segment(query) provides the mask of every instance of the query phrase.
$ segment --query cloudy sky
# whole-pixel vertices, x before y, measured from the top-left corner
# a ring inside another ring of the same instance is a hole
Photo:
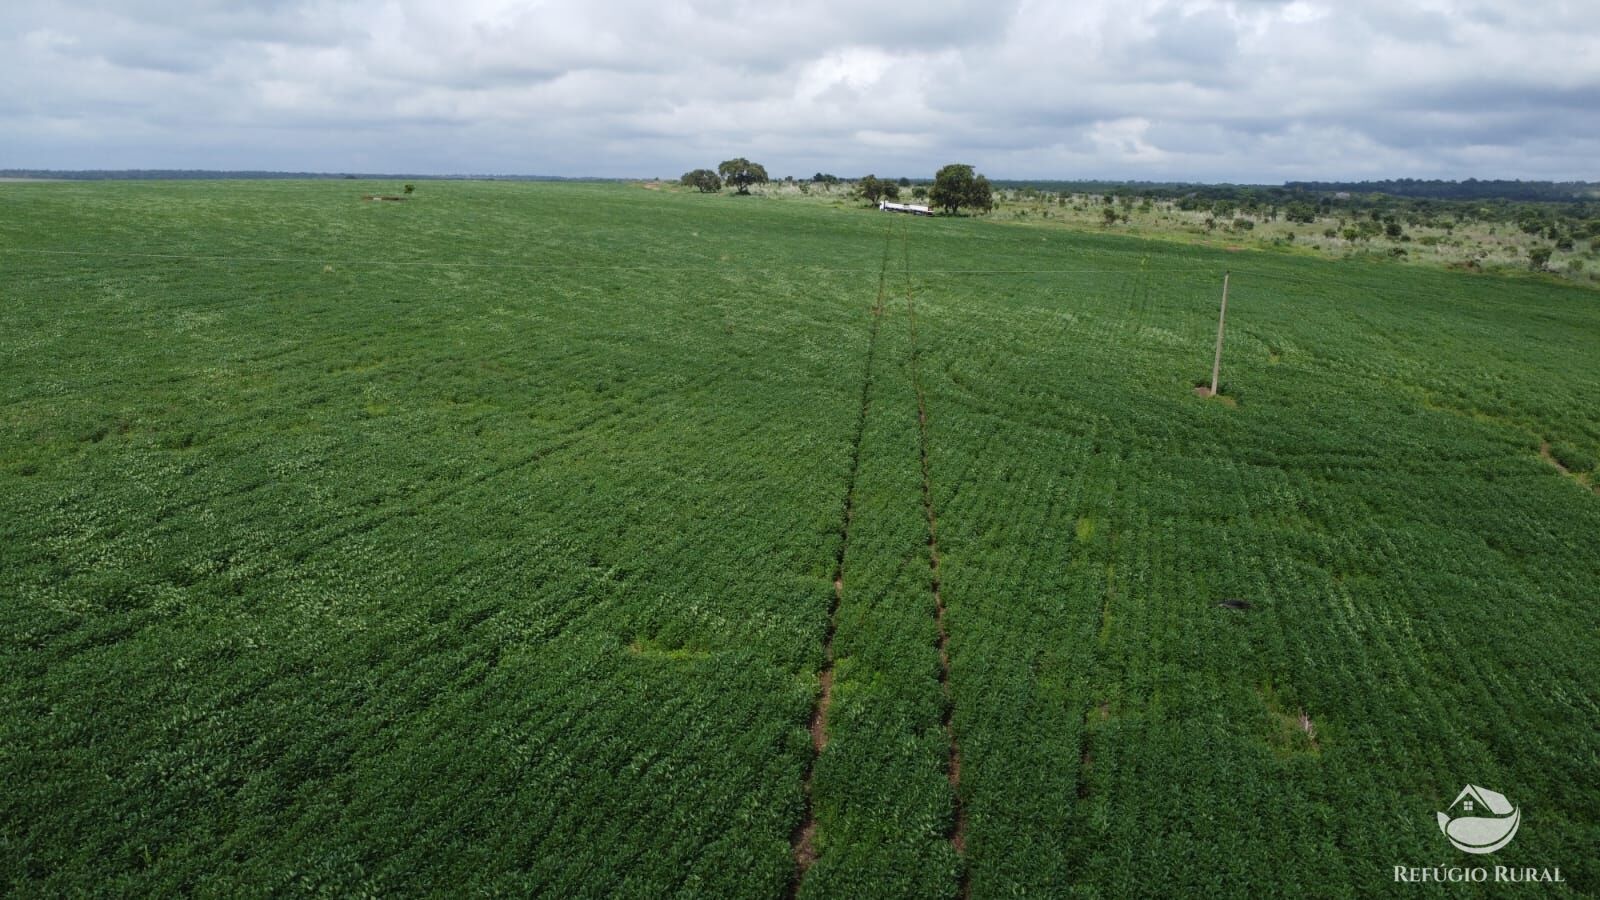
[[[1600,179],[1600,11],[1592,0],[1231,0],[297,0],[6,0],[0,14],[0,168],[181,168],[668,177],[739,154],[764,163],[773,175],[831,172],[926,176],[945,161],[968,161],[995,178],[1122,178],[1274,182],[1286,179],[1392,177]]]

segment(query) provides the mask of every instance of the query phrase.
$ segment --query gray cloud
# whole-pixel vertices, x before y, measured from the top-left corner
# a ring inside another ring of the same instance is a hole
[[[1600,139],[1600,56],[1592,52],[1600,24],[1577,4],[1552,4],[1534,14],[1506,0],[1391,2],[1384,0],[1088,0],[1068,5],[1041,0],[884,2],[728,0],[459,0],[451,5],[409,0],[61,0],[0,7],[0,156],[0,167],[171,167],[668,176],[736,154],[759,158],[776,174],[927,174],[944,161],[965,160],[996,177],[1109,177],[1270,181],[1284,178],[1392,176],[1600,179],[1592,164]]]

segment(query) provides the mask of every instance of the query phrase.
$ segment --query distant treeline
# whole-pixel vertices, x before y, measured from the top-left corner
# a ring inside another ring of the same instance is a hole
[[[1293,181],[1283,185],[1091,180],[996,180],[995,187],[1061,193],[1128,195],[1165,199],[1189,196],[1235,200],[1255,198],[1282,202],[1345,193],[1352,195],[1379,195],[1417,199],[1567,203],[1600,198],[1600,183],[1468,179],[1464,181],[1390,179],[1381,181],[1339,182]]]
[[[91,181],[96,180],[334,180],[338,179],[363,180],[478,180],[596,182],[623,180],[591,177],[492,174],[432,175],[382,173],[352,173],[202,170],[131,169],[127,170],[62,170],[0,169],[0,178],[30,178]]]
[[[1280,185],[1154,181],[1001,179],[991,182],[995,188],[1067,194],[1114,194],[1166,199],[1193,197],[1227,200],[1261,200],[1281,203],[1342,193],[1416,199],[1569,203],[1600,198],[1600,183],[1470,179],[1455,181],[1402,178],[1360,182],[1294,181]],[[400,173],[354,173],[146,169],[86,170],[0,169],[0,177],[78,180],[258,180],[358,179],[365,180],[485,180],[599,182],[633,180],[608,178],[505,174],[427,175]],[[843,181],[820,173],[812,181]]]
[[[1470,178],[1464,181],[1424,180],[1406,178],[1377,181],[1349,182],[1286,182],[1285,188],[1316,193],[1338,192],[1359,193],[1378,193],[1401,197],[1458,200],[1484,200],[1543,201],[1562,202],[1600,197],[1600,183],[1505,180],[1481,180]]]
[[[1110,194],[1161,197],[1179,196],[1191,193],[1226,193],[1246,190],[1255,192],[1282,191],[1283,187],[1268,185],[1242,185],[1226,183],[1169,182],[1097,180],[997,179],[991,183],[999,189],[1031,190],[1063,194]]]

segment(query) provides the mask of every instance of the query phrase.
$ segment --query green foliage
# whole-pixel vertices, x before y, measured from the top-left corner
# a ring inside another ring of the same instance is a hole
[[[718,173],[724,182],[735,187],[738,194],[748,194],[749,187],[754,184],[765,183],[769,180],[766,170],[761,165],[742,158],[737,158],[723,161],[718,168]]]
[[[968,193],[965,205],[969,208],[982,212],[991,211],[995,205],[995,201],[991,185],[987,178],[980,174],[975,177]]]
[[[939,520],[943,587],[953,623],[954,730],[962,739],[972,896],[1202,896],[1230,884],[1293,895],[1374,895],[1392,890],[1389,869],[1366,860],[1448,855],[1432,816],[1483,766],[1564,821],[1587,821],[1585,805],[1600,798],[1583,775],[1600,740],[1581,724],[1582,686],[1599,677],[1589,620],[1596,498],[1538,461],[1528,430],[1599,438],[1594,410],[1560,398],[1593,395],[1600,381],[1584,362],[1600,332],[1600,312],[1586,291],[1422,271],[1264,256],[1252,259],[1091,234],[1070,239],[1081,272],[941,281],[920,318],[934,372],[935,473],[948,473]],[[1248,393],[1248,403],[1180,405],[1166,371],[1206,372],[1217,299],[1184,264],[1212,274],[1233,267],[1223,390]],[[1588,855],[1577,832],[1524,828],[1519,853]],[[1005,258],[1015,269],[1049,269],[1061,247],[1022,247],[1022,237]],[[950,260],[959,240],[921,236],[920,260]],[[1006,345],[975,354],[999,320],[1006,322]],[[1588,862],[1573,885],[1600,886],[1600,868]],[[1217,608],[1227,596],[1252,601],[1250,612]]]
[[[680,180],[681,185],[695,188],[702,193],[708,193],[719,192],[722,187],[722,179],[717,173],[711,170],[702,168],[685,173]]]
[[[1600,892],[1589,828],[1600,802],[1593,721],[1596,495],[1538,457],[1541,438],[1576,473],[1600,446],[1593,358],[1600,318],[1591,292],[1537,278],[1498,278],[943,218],[914,221],[808,201],[725,204],[624,185],[430,182],[428,204],[359,204],[344,181],[10,185],[0,226],[0,778],[0,884],[17,896],[236,894],[787,897],[824,647],[835,659],[827,744],[812,769],[818,858],[799,889],[806,896],[1006,896],[1378,896],[1393,893],[1392,864],[1450,859],[1433,817],[1468,780],[1492,785],[1529,812],[1507,864],[1558,862],[1574,895]],[[1235,406],[1191,394],[1209,372],[1220,271],[1232,268],[1223,393]],[[932,536],[949,640],[949,683],[940,683]],[[948,780],[951,733],[960,749],[960,784]],[[948,841],[960,801],[966,854]]]
[[[858,180],[856,190],[858,195],[869,203],[875,204],[882,200],[897,200],[899,196],[899,186],[893,181],[886,179],[879,179],[870,174]]]
[[[1284,187],[1293,191],[1346,192],[1361,194],[1380,193],[1400,197],[1439,200],[1473,200],[1492,199],[1526,201],[1560,201],[1577,199],[1593,195],[1594,183],[1509,180],[1481,180],[1471,177],[1463,181],[1428,180],[1404,178],[1378,181],[1354,182],[1287,182]]]
[[[7,894],[180,894],[206,884],[215,893],[655,895],[781,896],[790,879],[809,711],[864,345],[854,276],[801,272],[867,234],[814,229],[817,214],[798,206],[743,221],[691,197],[610,185],[430,184],[429,206],[354,204],[340,182],[91,184],[8,194],[0,333],[0,726],[0,884]],[[754,253],[794,274],[755,304],[736,275],[707,274],[721,252]],[[128,255],[67,258],[19,250],[98,248]],[[803,338],[774,363],[771,340],[781,333]]]
[[[1529,267],[1537,272],[1547,269],[1549,261],[1552,255],[1552,248],[1545,246],[1531,247],[1528,251]]]
[[[803,897],[934,897],[950,893],[960,865],[946,838],[952,825],[953,796],[945,768],[950,745],[942,727],[944,701],[939,688],[928,524],[923,505],[916,393],[912,378],[914,353],[899,239],[883,253],[890,265],[883,283],[883,312],[870,326],[874,348],[867,357],[859,453],[843,566],[844,586],[832,648],[837,659],[828,748],[818,757],[814,787],[823,853],[803,883]]]
[[[950,164],[941,168],[936,174],[933,186],[929,192],[930,203],[953,215],[964,208],[985,212],[993,209],[994,201],[992,187],[984,176],[976,174],[972,166],[964,164]]]
[[[1597,467],[1597,461],[1594,454],[1567,442],[1554,442],[1550,448],[1551,455],[1563,466],[1570,471],[1576,473],[1587,473],[1595,471]]]
[[[1283,216],[1290,222],[1305,224],[1314,224],[1317,217],[1317,209],[1314,205],[1304,202],[1294,202],[1287,205]]]

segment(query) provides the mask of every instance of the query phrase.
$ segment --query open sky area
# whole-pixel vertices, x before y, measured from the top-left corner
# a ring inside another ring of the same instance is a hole
[[[1020,0],[708,2],[462,0],[447,4],[407,0],[23,0],[0,6],[0,168],[173,168],[667,177],[737,155],[761,161],[773,175],[890,173],[923,176],[957,159],[999,178],[1098,178],[1261,182],[1396,177],[1591,180],[1600,141],[1600,59],[1594,6],[1578,2],[1385,2],[1086,0],[1069,4]]]

